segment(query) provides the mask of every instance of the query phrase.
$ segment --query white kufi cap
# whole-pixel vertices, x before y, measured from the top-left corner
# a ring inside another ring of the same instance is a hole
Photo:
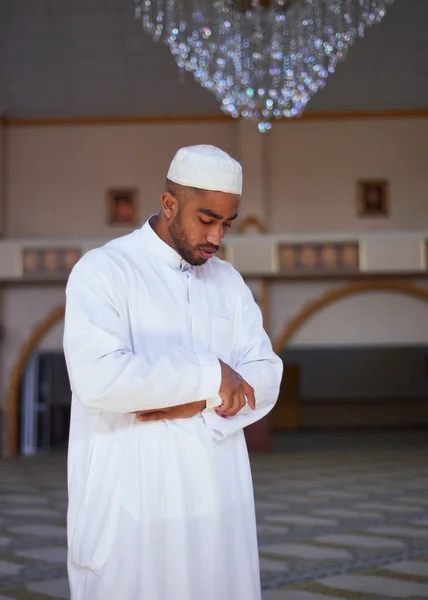
[[[181,185],[200,189],[224,192],[240,195],[242,194],[242,169],[240,164],[228,154],[216,147],[209,145],[196,145],[182,148],[177,152],[172,161],[167,176],[169,180]]]

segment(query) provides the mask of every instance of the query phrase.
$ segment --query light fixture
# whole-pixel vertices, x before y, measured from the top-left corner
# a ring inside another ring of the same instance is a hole
[[[136,0],[136,17],[141,20],[145,31],[168,44],[179,68],[192,74],[201,85],[214,93],[225,113],[233,117],[257,120],[260,132],[269,130],[273,119],[300,115],[313,95],[326,85],[328,75],[334,72],[339,61],[345,58],[348,50],[358,37],[363,37],[366,27],[380,22],[386,14],[387,7],[395,0]]]

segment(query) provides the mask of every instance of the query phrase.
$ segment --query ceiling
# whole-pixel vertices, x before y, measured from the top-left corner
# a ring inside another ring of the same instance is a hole
[[[179,83],[177,69],[167,47],[160,43],[154,43],[135,19],[133,0],[0,0],[0,113],[9,118],[35,118],[172,115],[198,115],[219,114],[219,106],[210,92],[203,89],[187,74],[184,83]],[[317,94],[306,112],[330,112],[428,109],[428,37],[425,32],[428,19],[428,0],[397,0],[383,23],[370,29],[364,39],[358,41],[350,51],[348,58],[330,78],[326,88]]]

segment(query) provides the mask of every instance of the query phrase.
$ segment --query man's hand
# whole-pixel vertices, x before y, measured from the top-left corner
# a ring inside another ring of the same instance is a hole
[[[255,410],[255,400],[254,389],[235,371],[223,361],[219,360],[221,368],[221,384],[219,394],[222,400],[222,405],[215,409],[220,416],[227,417],[234,416],[245,406],[247,402],[251,409]]]
[[[248,403],[251,409],[255,410],[255,398],[253,388],[235,371],[223,361],[219,360],[221,368],[221,383],[219,394],[222,400],[222,405],[215,409],[218,415],[226,418],[235,415]],[[206,408],[206,401],[205,400],[168,408],[155,410],[135,411],[136,417],[139,422],[147,422],[165,420],[191,418]]]
[[[191,418],[206,408],[206,401],[199,401],[168,408],[155,410],[141,411],[136,411],[136,417],[139,422],[145,422],[165,420]]]

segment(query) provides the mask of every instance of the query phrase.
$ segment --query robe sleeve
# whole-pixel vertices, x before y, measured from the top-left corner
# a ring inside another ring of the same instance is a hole
[[[261,312],[248,286],[242,281],[243,290],[242,297],[242,303],[239,307],[241,318],[239,337],[238,361],[234,369],[254,388],[256,403],[256,410],[251,410],[247,405],[236,416],[225,418],[221,417],[210,407],[206,408],[201,414],[215,439],[221,440],[233,434],[239,430],[259,420],[268,414],[274,406],[278,398],[283,369],[283,362],[273,351],[271,343],[263,327]]]
[[[211,353],[196,353],[184,347],[171,348],[167,353],[134,353],[129,339],[126,320],[120,318],[117,296],[117,285],[107,271],[98,265],[86,264],[82,259],[75,267],[67,283],[64,337],[64,350],[72,391],[78,400],[89,409],[122,413],[169,407],[205,399],[217,395],[221,381],[221,369],[217,357]]]

